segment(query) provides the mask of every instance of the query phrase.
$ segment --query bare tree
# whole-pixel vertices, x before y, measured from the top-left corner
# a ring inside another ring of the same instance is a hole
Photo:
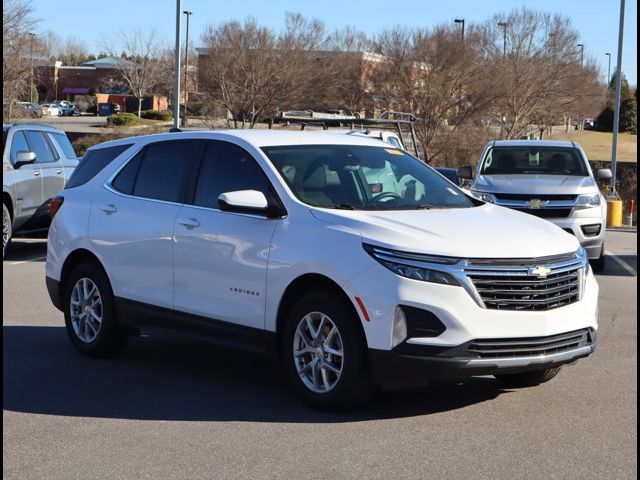
[[[30,50],[30,39],[29,34],[35,23],[32,17],[32,9],[30,3],[24,0],[4,0],[3,5],[3,115],[7,120],[12,118],[14,102],[19,99],[29,91],[29,78],[31,73]]]
[[[90,54],[82,41],[74,37],[70,37],[64,38],[55,32],[48,31],[40,36],[40,53],[51,60],[61,61],[64,65],[80,65],[85,62],[96,58]]]
[[[155,87],[161,83],[163,66],[160,58],[161,50],[160,38],[157,30],[153,29],[146,33],[140,30],[135,30],[131,32],[123,32],[118,35],[119,44],[122,54],[118,56],[114,45],[106,43],[102,46],[114,59],[116,69],[132,93],[138,99],[138,118],[141,114],[143,97],[153,93]]]

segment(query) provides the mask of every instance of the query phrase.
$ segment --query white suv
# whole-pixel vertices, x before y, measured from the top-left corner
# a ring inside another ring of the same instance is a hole
[[[408,153],[374,139],[317,132],[230,131],[164,134],[113,141],[91,148],[55,205],[59,207],[50,229],[46,267],[47,285],[53,303],[64,312],[69,339],[80,352],[94,356],[115,353],[133,331],[157,327],[196,332],[224,343],[278,353],[291,382],[304,398],[321,407],[345,407],[368,399],[375,385],[394,387],[422,384],[437,376],[494,375],[511,386],[542,383],[556,375],[560,366],[591,354],[596,344],[598,286],[577,239],[547,221],[474,199]]]

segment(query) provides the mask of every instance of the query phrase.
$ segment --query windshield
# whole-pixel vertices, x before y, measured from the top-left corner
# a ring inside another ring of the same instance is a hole
[[[557,175],[588,176],[588,171],[577,149],[570,147],[543,147],[534,146],[530,147],[496,147],[489,149],[483,163],[481,171],[481,175],[511,175],[524,174]]]
[[[345,145],[296,145],[288,146],[264,147],[264,151],[298,199],[310,205],[327,208],[362,210],[394,210],[444,208],[466,208],[475,206],[460,190],[453,186],[432,169],[405,152],[395,148]]]

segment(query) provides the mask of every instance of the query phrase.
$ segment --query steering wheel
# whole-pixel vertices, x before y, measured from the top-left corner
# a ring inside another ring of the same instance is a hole
[[[402,200],[402,196],[394,192],[383,192],[381,193],[376,195],[372,197],[371,202],[378,202],[385,198],[393,199],[398,200]]]

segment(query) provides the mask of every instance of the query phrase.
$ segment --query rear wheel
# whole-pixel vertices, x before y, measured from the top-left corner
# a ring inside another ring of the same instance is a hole
[[[561,367],[557,367],[555,368],[544,369],[512,374],[507,374],[495,375],[496,378],[503,384],[508,387],[514,388],[529,387],[538,385],[549,381],[557,375],[561,369]]]
[[[282,339],[282,355],[287,376],[295,389],[306,401],[317,407],[328,409],[346,409],[365,402],[370,398],[373,388],[368,368],[366,343],[359,325],[359,319],[351,307],[339,299],[331,292],[305,294],[290,310]]]
[[[92,263],[84,263],[74,268],[69,275],[64,284],[64,309],[66,329],[70,339],[75,348],[83,354],[88,356],[95,357],[107,356],[116,353],[126,342],[127,336],[117,323],[115,312],[114,297],[108,279],[102,269]]]
[[[5,258],[9,250],[12,237],[12,219],[9,211],[5,203],[3,203],[3,259]]]

